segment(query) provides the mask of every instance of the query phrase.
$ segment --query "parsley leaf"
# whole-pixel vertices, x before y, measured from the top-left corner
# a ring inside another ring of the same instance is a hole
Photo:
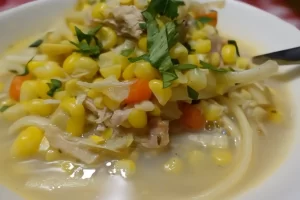
[[[168,42],[168,46],[170,50],[177,42],[179,37],[179,34],[175,23],[173,22],[168,22],[165,26],[166,27]]]
[[[162,72],[163,88],[166,88],[171,86],[173,81],[177,79],[178,77],[175,72]]]
[[[239,47],[238,46],[236,41],[234,40],[228,40],[228,44],[231,44],[235,46],[236,48],[236,52],[239,57],[240,57]]]
[[[198,100],[199,94],[199,93],[189,86],[187,86],[187,90],[189,98],[191,98],[193,100]]]
[[[125,56],[126,57],[130,56],[135,50],[135,48],[131,48],[129,49],[125,49],[121,51],[121,55]]]
[[[143,15],[146,21],[147,31],[147,45],[148,49],[150,49],[155,41],[155,37],[157,33],[158,35],[159,30],[158,25],[154,17],[149,12],[145,11],[144,13],[143,11]]]
[[[206,24],[214,20],[215,19],[205,16],[203,16],[197,19],[197,20],[203,24]]]
[[[2,106],[0,109],[0,112],[4,112],[5,111],[13,105],[4,105],[6,106]]]
[[[226,73],[232,71],[232,70],[224,68],[218,68],[210,64],[200,60],[200,64],[202,65],[202,68],[211,70],[212,71],[220,73]]]
[[[40,46],[43,42],[43,40],[41,39],[39,39],[37,40],[31,44],[30,43],[29,48],[36,48]]]
[[[48,90],[47,95],[50,95],[48,96],[53,97],[55,92],[57,92],[62,86],[62,82],[56,79],[51,79],[51,81],[50,79],[51,83],[47,83],[47,84],[49,87],[49,92]]]
[[[189,64],[177,64],[179,65],[174,65],[174,68],[178,70],[186,70],[193,69],[197,68],[197,65]]]
[[[24,73],[19,75],[20,76],[25,76],[29,74],[28,64],[35,58],[33,56],[27,63],[25,66],[25,68]]]
[[[146,11],[150,13],[154,16],[155,16],[158,14],[169,17],[169,18],[173,19],[177,17],[178,15],[178,7],[184,5],[185,5],[183,1],[179,0],[152,0],[149,5]]]
[[[139,23],[139,27],[144,30],[148,29],[147,28],[147,24],[143,22],[141,23]]]
[[[82,32],[79,28],[75,26],[76,35],[79,42],[80,43],[77,43],[70,41],[71,43],[72,44],[78,48],[78,50],[77,51],[81,53],[93,57],[91,58],[96,58],[99,56],[102,49],[102,44],[99,42],[97,37],[96,36],[96,35],[102,27],[102,25],[100,25],[90,30],[87,34]],[[94,39],[95,45],[91,45],[91,43]]]
[[[150,60],[149,59],[149,55],[147,54],[143,54],[145,55],[142,55],[138,57],[132,58],[128,58],[129,61],[133,63],[141,60],[144,60],[149,62]]]

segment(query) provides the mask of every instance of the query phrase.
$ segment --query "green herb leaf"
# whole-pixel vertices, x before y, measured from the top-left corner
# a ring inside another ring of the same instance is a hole
[[[211,18],[206,16],[204,16],[197,19],[197,20],[203,24],[206,24],[214,20],[214,19]]]
[[[142,60],[144,60],[148,62],[151,61],[149,59],[149,55],[147,54],[143,54],[145,55],[142,55],[138,57],[132,58],[128,58],[128,60],[132,63]]]
[[[87,35],[91,36],[95,36],[100,30],[102,27],[102,25],[98,25],[98,26],[93,28],[90,30],[89,31]]]
[[[125,56],[126,57],[130,56],[135,50],[135,48],[131,48],[129,49],[125,49],[121,51],[121,55]]]
[[[143,22],[144,23],[139,23],[139,27],[144,30],[148,29],[147,28],[147,24]]]
[[[166,88],[171,86],[173,81],[177,79],[178,79],[178,77],[175,72],[162,72],[163,88]]]
[[[146,11],[150,13],[154,16],[155,16],[158,14],[169,17],[169,18],[173,19],[177,17],[178,15],[178,7],[184,5],[185,5],[183,1],[179,0],[152,0],[149,5]]]
[[[190,45],[187,43],[182,44],[188,49],[188,53],[194,53],[195,51],[195,49],[192,49]]]
[[[51,97],[53,97],[56,91],[57,92],[62,86],[62,82],[56,79],[51,79],[51,81],[50,79],[51,83],[47,83],[49,87],[49,91],[46,93]]]
[[[24,73],[19,75],[20,76],[25,76],[29,74],[28,64],[35,58],[33,56],[27,63],[25,66],[25,70]]]
[[[37,40],[31,44],[30,43],[29,48],[36,48],[40,46],[43,42],[43,40],[41,39],[39,39]]]
[[[211,70],[212,71],[220,73],[226,73],[231,71],[230,69],[222,68],[218,68],[210,64],[200,60],[200,64],[202,65],[202,68]]]
[[[0,112],[4,112],[5,111],[13,105],[4,105],[6,106],[2,106],[0,109]]]
[[[174,65],[174,68],[178,70],[186,70],[193,69],[197,68],[197,65],[189,64],[177,64],[179,65]]]
[[[239,47],[238,46],[236,41],[234,40],[228,40],[228,44],[231,44],[235,46],[236,48],[236,52],[239,57],[240,57]]]
[[[147,31],[147,46],[148,50],[150,49],[155,41],[155,36],[158,34],[159,30],[158,25],[154,17],[149,12],[145,11],[144,13],[143,11],[143,15],[146,21]]]
[[[78,49],[77,51],[85,55],[91,56],[92,58],[96,58],[100,55],[102,47],[102,45],[93,46],[86,43],[86,41],[83,41],[78,44],[71,41],[71,43],[77,47]]]
[[[188,86],[187,85],[187,90],[189,98],[191,98],[193,100],[198,100],[199,94],[199,93],[192,88]]]

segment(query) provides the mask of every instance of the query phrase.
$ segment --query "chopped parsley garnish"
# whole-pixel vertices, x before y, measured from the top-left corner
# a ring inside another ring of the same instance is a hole
[[[154,16],[155,16],[158,14],[168,17],[172,19],[176,18],[178,15],[178,7],[181,6],[185,5],[183,1],[179,0],[152,0],[149,5],[146,11],[150,13]]]
[[[141,60],[146,60],[144,61],[150,62],[149,57],[149,55],[147,54],[143,54],[145,55],[138,56],[140,57],[128,58],[129,61],[133,63]]]
[[[228,40],[228,44],[231,44],[235,46],[236,48],[236,52],[239,57],[240,57],[239,47],[238,46],[236,41],[234,40]]]
[[[188,53],[194,53],[195,51],[195,49],[192,49],[190,45],[186,42],[187,43],[182,44],[188,49]]]
[[[48,96],[53,97],[55,93],[55,92],[59,91],[59,90],[62,86],[62,82],[56,79],[51,79],[50,81],[52,82],[46,84],[49,86],[49,92],[48,90],[47,95],[50,95]]]
[[[200,64],[202,65],[202,68],[210,70],[216,72],[221,73],[225,73],[229,72],[233,70],[232,68],[227,69],[225,68],[218,68],[210,64],[200,60]]]
[[[19,75],[20,76],[25,76],[29,74],[28,64],[35,58],[33,56],[27,63],[25,66],[25,70],[24,73]]]
[[[78,49],[77,51],[81,53],[89,56],[93,58],[97,58],[99,56],[102,49],[102,44],[101,44],[96,36],[96,35],[102,27],[102,25],[100,25],[90,30],[87,34],[82,32],[78,27],[75,27],[76,35],[79,42],[80,43],[76,43],[71,41],[71,43],[77,47]],[[90,44],[94,41],[95,44]]]
[[[179,65],[174,65],[174,68],[178,70],[186,70],[193,69],[197,68],[197,66],[192,64],[177,64]]]
[[[30,43],[29,48],[36,48],[40,46],[43,42],[43,40],[41,39],[39,39],[37,40],[31,44]]]
[[[0,109],[0,112],[4,112],[5,111],[13,105],[4,105],[6,106],[2,106]]]
[[[125,56],[126,57],[130,56],[135,50],[135,48],[131,48],[129,49],[125,49],[121,51],[121,55]]]
[[[203,24],[205,24],[209,23],[214,20],[214,19],[207,16],[203,16],[197,19],[197,20]]]
[[[141,23],[139,23],[139,27],[144,30],[148,29],[147,28],[147,24],[143,22]]]
[[[171,86],[173,81],[177,79],[178,79],[178,77],[175,72],[162,72],[163,86],[165,88],[169,87]]]
[[[187,90],[189,98],[191,98],[193,100],[198,100],[199,94],[199,93],[189,86],[187,86]]]

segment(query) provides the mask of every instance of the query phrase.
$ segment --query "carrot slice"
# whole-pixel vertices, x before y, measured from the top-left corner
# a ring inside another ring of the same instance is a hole
[[[179,108],[181,109],[182,113],[182,115],[180,119],[181,124],[185,127],[192,130],[198,130],[204,127],[206,122],[206,120],[204,116],[200,110],[194,105],[186,104],[188,103],[182,103],[184,104],[180,104]]]
[[[130,86],[130,90],[128,98],[125,101],[125,103],[129,104],[133,104],[138,103],[143,101],[148,100],[151,98],[152,94],[152,92],[150,88],[149,87],[149,81],[147,80],[142,79],[138,79],[135,83]]]
[[[207,21],[207,24],[211,25],[215,27],[216,27],[218,20],[218,12],[216,11],[210,11],[209,13],[203,14],[197,14],[196,12],[195,17],[195,18],[201,21]]]
[[[20,93],[21,87],[24,81],[31,79],[31,75],[27,75],[23,76],[15,76],[12,81],[10,87],[9,93],[11,98],[17,101],[19,101],[20,97]]]

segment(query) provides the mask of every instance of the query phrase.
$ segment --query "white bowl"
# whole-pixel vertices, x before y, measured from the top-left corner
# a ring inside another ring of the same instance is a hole
[[[300,31],[294,27],[286,23],[278,18],[258,9],[237,1],[228,0],[225,8],[220,13],[219,30],[233,38],[244,40],[248,43],[252,43],[259,46],[258,53],[264,53],[293,47],[300,46]],[[0,53],[15,42],[45,30],[59,18],[63,16],[66,10],[71,8],[75,0],[40,0],[0,13],[0,25],[1,29],[0,46]],[[275,200],[292,200],[300,199],[300,192],[298,188],[300,184],[300,175],[299,171],[300,165],[300,134],[295,134],[291,148],[284,162],[271,176],[264,180],[254,188],[246,191],[236,198],[244,200],[266,200],[270,199]],[[293,65],[288,67],[281,67],[283,73],[287,73],[291,76],[287,83],[291,89],[292,93],[293,107],[293,118],[295,121],[300,119],[300,108],[298,103],[296,104],[300,98],[300,91],[297,86],[300,85],[300,80],[296,78],[300,75],[300,71]],[[0,187],[0,199],[20,200],[20,198],[5,189]],[[288,130],[296,133],[300,132],[300,123],[295,123],[295,125]]]

